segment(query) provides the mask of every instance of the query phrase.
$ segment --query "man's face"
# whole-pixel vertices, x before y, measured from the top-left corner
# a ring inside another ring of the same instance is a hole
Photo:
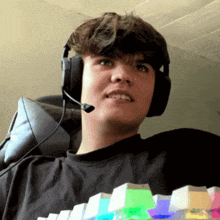
[[[88,55],[83,57],[84,66],[83,75],[82,91],[81,102],[92,105],[96,108],[90,113],[83,113],[87,118],[89,117],[100,122],[105,122],[113,124],[119,124],[130,125],[139,127],[145,118],[149,110],[153,95],[155,80],[155,71],[151,65],[144,59],[143,55],[139,54],[137,55],[126,55],[121,58],[114,58],[114,59],[102,56],[92,56]]]

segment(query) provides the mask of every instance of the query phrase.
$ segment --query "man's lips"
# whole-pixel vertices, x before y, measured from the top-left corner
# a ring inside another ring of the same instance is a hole
[[[133,96],[132,98],[131,93],[130,95],[127,91],[123,90],[114,90],[112,91],[105,96],[108,98],[110,97],[108,96],[115,95],[124,95],[129,97],[132,103],[134,101]]]

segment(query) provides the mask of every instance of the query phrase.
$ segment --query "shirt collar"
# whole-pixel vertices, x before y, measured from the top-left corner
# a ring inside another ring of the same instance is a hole
[[[107,159],[115,156],[120,154],[129,152],[133,149],[132,148],[136,147],[137,143],[142,140],[139,133],[135,135],[117,142],[111,145],[105,147],[88,153],[76,155],[72,151],[68,151],[67,153],[67,157],[70,157],[76,161],[99,161]]]

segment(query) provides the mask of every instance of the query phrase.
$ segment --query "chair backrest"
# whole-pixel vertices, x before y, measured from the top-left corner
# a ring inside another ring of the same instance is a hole
[[[6,168],[9,164],[18,160],[30,150],[52,133],[52,132],[57,126],[62,114],[62,96],[48,96],[46,97],[42,97],[34,101],[24,97],[20,98],[18,102],[18,109],[13,118],[7,134],[4,141],[0,145],[0,170]],[[76,105],[69,104],[62,122],[57,131],[47,140],[30,153],[32,155],[47,155],[56,157],[65,156],[67,150],[72,150],[73,152],[77,152],[81,141],[81,110],[77,109],[73,109]]]

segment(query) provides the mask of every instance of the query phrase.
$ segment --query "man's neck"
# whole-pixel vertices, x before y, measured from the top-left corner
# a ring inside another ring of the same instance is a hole
[[[82,123],[82,141],[80,145],[79,149],[76,154],[82,154],[87,153],[106,147],[124,139],[131,137],[137,134],[138,129],[129,127],[123,125],[115,127],[114,125],[110,126],[101,124],[97,125],[97,123],[95,126],[90,124],[89,123],[85,124]]]

